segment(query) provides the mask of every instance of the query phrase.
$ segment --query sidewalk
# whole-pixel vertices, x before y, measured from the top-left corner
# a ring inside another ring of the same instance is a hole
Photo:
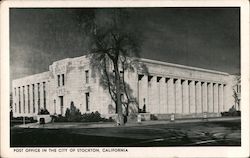
[[[203,122],[209,122],[228,121],[239,120],[242,118],[240,117],[219,117],[217,118],[209,118],[205,120],[201,119],[189,119],[177,120],[173,121],[167,120],[142,121],[141,123],[135,122],[129,122],[127,123],[123,126],[117,126],[115,122],[93,122],[89,123],[73,122],[66,122],[60,123],[60,122],[44,124],[45,125],[41,125],[38,123],[33,123],[18,125],[14,127],[25,128],[36,128],[55,129],[62,129],[81,128],[110,128],[114,127],[118,128],[129,127],[150,126],[151,125],[170,124],[188,123]]]

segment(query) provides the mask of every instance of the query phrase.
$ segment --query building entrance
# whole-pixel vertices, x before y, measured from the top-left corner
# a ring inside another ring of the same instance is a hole
[[[63,114],[63,106],[64,108],[63,103],[63,96],[59,96],[60,104],[60,110],[62,116]]]

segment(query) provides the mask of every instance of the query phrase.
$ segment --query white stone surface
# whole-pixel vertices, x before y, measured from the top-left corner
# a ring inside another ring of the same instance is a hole
[[[183,93],[183,114],[189,114],[189,93],[188,80],[185,80],[183,83],[182,87]]]
[[[219,98],[218,93],[218,84],[217,83],[213,85],[215,86],[213,87],[214,89],[214,98],[213,96],[214,100],[214,112],[217,113],[219,109],[218,104],[219,106],[218,101]]]
[[[203,99],[202,100],[203,112],[208,112],[208,95],[207,91],[208,93],[207,84],[205,81],[202,86],[202,97]]]
[[[140,60],[147,66],[151,79],[148,83],[148,76],[139,70],[132,72],[124,72],[125,80],[129,84],[132,91],[130,94],[138,101],[139,105],[134,104],[130,106],[136,111],[138,106],[142,109],[145,102],[147,112],[154,114],[169,114],[173,113],[182,114],[190,114],[206,112],[221,112],[228,109],[234,104],[232,87],[235,83],[233,81],[234,76],[226,73],[216,71],[197,68],[174,64],[145,59]],[[14,116],[36,116],[38,112],[38,82],[40,86],[40,107],[43,108],[44,106],[43,82],[45,82],[46,98],[46,109],[52,114],[54,113],[61,114],[60,97],[63,97],[63,110],[62,114],[64,115],[67,108],[69,108],[72,101],[77,108],[79,108],[82,113],[86,113],[98,111],[104,115],[114,115],[115,111],[115,105],[110,96],[107,90],[104,90],[99,84],[99,75],[94,76],[95,72],[90,68],[88,59],[84,56],[81,57],[64,59],[56,62],[49,66],[50,71],[18,79],[12,81],[12,93],[16,87],[16,95],[13,94]],[[28,84],[30,88],[30,113],[28,113],[27,88]],[[64,85],[58,86],[57,75],[59,75],[62,83],[62,74],[64,74]],[[86,108],[86,93],[89,93],[89,112]],[[23,89],[25,85],[25,112],[24,114]],[[86,83],[86,70],[89,70],[89,83]],[[18,87],[20,87],[20,101],[21,113],[19,113],[19,97]],[[144,75],[138,83],[138,74]],[[34,98],[35,112],[33,112],[33,96]],[[34,97],[32,86],[34,83]],[[157,83],[157,76],[159,81]],[[174,85],[174,78],[176,81]]]
[[[168,82],[168,112],[171,113],[175,113],[175,93],[174,95],[175,91],[175,88],[173,83],[173,79],[171,77]]]
[[[195,92],[196,94],[195,89],[195,81],[191,81],[189,87],[190,85],[189,89],[190,87],[190,92],[189,90],[190,94],[189,93],[190,96],[190,113],[196,113],[196,105]]]
[[[208,112],[212,113],[213,111],[214,113],[214,108],[213,93],[213,83],[209,83],[208,86]]]
[[[175,103],[176,109],[175,113],[181,114],[182,112],[182,92],[181,79],[177,79],[176,84],[175,82],[176,93],[174,94],[176,94],[175,98],[176,104]]]
[[[196,113],[202,113],[202,101],[201,97],[202,93],[201,88],[201,82],[197,82],[196,87]]]

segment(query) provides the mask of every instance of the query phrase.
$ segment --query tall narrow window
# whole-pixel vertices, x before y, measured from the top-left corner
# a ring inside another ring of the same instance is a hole
[[[35,86],[36,85],[32,84],[32,95],[33,99],[32,97],[33,101],[33,113],[35,113]]]
[[[60,86],[60,75],[57,75],[58,85],[59,88]]]
[[[64,74],[62,74],[62,84],[64,87]]]
[[[46,109],[46,92],[45,87],[46,89],[45,82],[43,82],[43,89],[44,103],[44,109]]]
[[[89,111],[89,93],[85,93],[86,99],[86,111]]]
[[[19,113],[21,113],[21,100],[20,91],[20,87],[18,87],[18,103]]]
[[[27,87],[27,93],[28,97],[27,95],[28,99],[28,113],[30,113],[30,89],[28,84]]]
[[[13,105],[15,105],[14,108],[15,114],[17,111],[16,103]]]
[[[37,87],[38,95],[38,113],[40,110],[40,83],[37,83]]]
[[[16,88],[14,88],[14,93],[16,97]]]
[[[63,115],[63,103],[64,105],[63,100],[63,96],[59,96],[60,100],[60,107],[61,115]]]
[[[89,83],[89,71],[87,69],[85,72],[85,77],[86,83]]]
[[[23,85],[23,111],[25,114],[25,87]]]

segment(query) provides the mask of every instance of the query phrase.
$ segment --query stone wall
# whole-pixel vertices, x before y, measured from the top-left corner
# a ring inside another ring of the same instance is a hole
[[[150,74],[146,75],[140,70],[133,72],[124,72],[126,82],[130,85],[131,91],[131,96],[135,98],[139,105],[133,104],[131,111],[137,111],[137,105],[141,109],[146,105],[146,112],[162,116],[174,113],[178,116],[197,116],[205,112],[218,114],[223,111],[228,110],[234,103],[232,96],[233,92],[232,88],[234,84],[233,80],[234,76],[221,72],[191,67],[145,59],[140,60],[147,66]],[[70,107],[71,101],[82,113],[86,113],[98,111],[106,117],[115,115],[115,105],[108,93],[108,91],[103,89],[99,84],[99,75],[93,75],[94,71],[90,69],[89,61],[85,56],[74,58],[69,58],[55,62],[49,66],[49,71],[44,73],[38,74],[15,80],[13,80],[13,109],[14,117],[19,116],[33,116],[37,115],[38,103],[42,109],[46,104],[46,107],[51,114],[65,114],[66,109]],[[34,102],[35,112],[27,112],[29,99],[30,109],[33,104],[33,83],[35,92]],[[44,104],[43,90],[45,82],[46,100]],[[89,96],[88,109],[86,103],[87,96]],[[38,90],[40,91],[40,99],[38,102]],[[63,108],[61,108],[61,98],[63,98]],[[19,113],[19,107],[21,107],[21,113]],[[19,95],[19,86],[20,88],[20,98]],[[27,92],[29,88],[29,96]]]

